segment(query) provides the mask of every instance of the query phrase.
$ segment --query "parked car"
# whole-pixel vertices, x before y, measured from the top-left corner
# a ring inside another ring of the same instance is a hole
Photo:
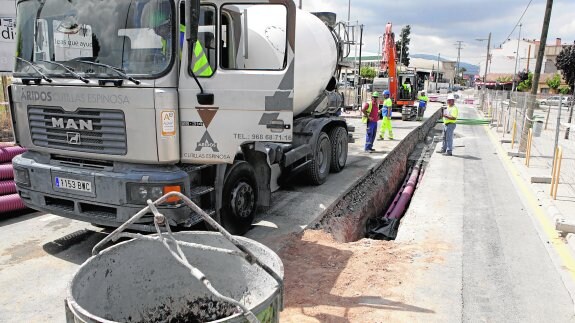
[[[560,99],[562,102],[562,106],[566,108],[570,107],[572,105],[574,101],[572,96],[551,96],[546,98],[539,101],[540,105],[557,106],[559,105]]]

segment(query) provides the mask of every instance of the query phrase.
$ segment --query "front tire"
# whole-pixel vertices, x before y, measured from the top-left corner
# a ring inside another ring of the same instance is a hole
[[[312,184],[317,185],[323,184],[326,180],[329,173],[331,161],[331,144],[330,140],[328,136],[325,132],[321,132],[317,140],[313,153],[312,161],[311,161],[309,169],[309,173],[310,179]]]
[[[252,166],[248,163],[244,161],[240,161],[232,166],[226,177],[224,184],[222,198],[222,206],[220,214],[221,222],[222,226],[232,234],[237,235],[243,235],[250,229],[257,209],[257,184],[255,172]]]

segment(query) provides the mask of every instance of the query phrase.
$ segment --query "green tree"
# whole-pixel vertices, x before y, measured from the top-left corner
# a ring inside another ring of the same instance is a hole
[[[464,79],[464,75],[467,70],[465,67],[460,67],[459,72],[459,74],[456,78],[455,82],[461,85],[466,85],[466,81]]]
[[[376,75],[377,71],[373,68],[368,66],[362,66],[360,72],[360,76],[363,78],[369,79],[373,79]]]
[[[406,26],[402,28],[398,41],[396,41],[396,47],[398,58],[398,60],[401,59],[400,63],[408,67],[410,63],[409,53],[410,33],[411,28],[410,25],[406,25]]]
[[[572,94],[574,90],[575,76],[575,45],[573,45],[564,47],[557,57],[556,67],[562,72],[563,78],[569,86]]]
[[[517,74],[517,79],[518,83],[520,83],[527,80],[529,76],[527,71],[525,69]]]
[[[510,76],[501,76],[497,78],[496,81],[500,83],[506,83],[511,81],[512,79],[512,77]]]
[[[571,89],[567,86],[560,86],[558,90],[560,94],[564,94],[565,95],[569,94],[570,90]]]
[[[546,83],[549,87],[549,88],[553,90],[554,93],[557,93],[557,91],[561,84],[561,77],[558,72],[553,75],[553,77],[547,79]]]
[[[517,90],[523,92],[530,91],[532,86],[533,73],[529,72],[526,80],[521,81],[517,87]]]

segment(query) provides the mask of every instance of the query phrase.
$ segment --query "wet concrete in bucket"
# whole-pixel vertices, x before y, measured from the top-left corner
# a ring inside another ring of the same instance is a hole
[[[206,298],[198,298],[192,301],[188,301],[184,309],[175,309],[165,304],[159,306],[148,311],[148,314],[146,318],[142,320],[134,321],[128,318],[128,322],[135,323],[198,323],[209,322],[225,318],[242,312],[240,308],[232,304],[205,297]]]

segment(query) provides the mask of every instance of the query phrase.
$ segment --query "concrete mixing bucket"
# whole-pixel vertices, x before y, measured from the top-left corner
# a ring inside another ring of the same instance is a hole
[[[246,322],[239,308],[215,299],[202,283],[192,276],[189,270],[178,262],[161,242],[137,239],[117,244],[90,258],[80,267],[70,283],[66,305],[67,322]],[[277,281],[257,265],[252,265],[241,257],[214,251],[182,246],[183,251],[190,264],[202,271],[220,293],[241,302],[254,313],[261,322],[278,322],[279,312],[283,306],[283,291]],[[176,240],[232,250],[239,250],[219,233],[211,232],[182,232],[173,234]],[[283,279],[283,265],[279,257],[271,250],[258,242],[242,237],[235,237],[239,243],[249,249],[261,261]]]

